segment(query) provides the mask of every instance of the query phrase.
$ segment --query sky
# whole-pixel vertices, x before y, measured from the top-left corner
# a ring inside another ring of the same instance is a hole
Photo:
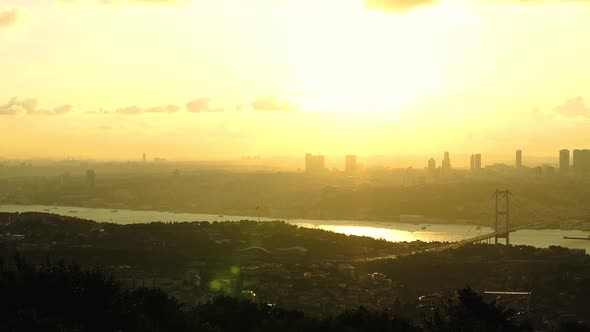
[[[232,158],[247,155],[278,156],[310,153],[374,155],[442,156],[442,150],[460,154],[481,153],[487,156],[512,156],[517,148],[529,155],[557,157],[557,149],[589,147],[590,137],[590,42],[590,1],[512,0],[69,0],[1,0],[0,13],[0,157],[20,158],[43,157],[58,158],[139,159],[142,153],[177,160],[198,160]]]

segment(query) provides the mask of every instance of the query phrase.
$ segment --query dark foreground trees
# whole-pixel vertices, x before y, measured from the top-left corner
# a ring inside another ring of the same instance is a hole
[[[513,311],[504,309],[494,303],[488,303],[484,301],[482,296],[478,294],[468,287],[463,289],[458,290],[457,299],[449,300],[448,304],[441,308],[434,308],[432,318],[428,319],[425,324],[428,330],[437,331],[468,331],[489,332],[502,331],[506,332],[527,331],[533,329],[528,327],[527,323],[520,321]]]
[[[47,266],[32,266],[25,263],[17,256],[16,261],[16,271],[2,271],[0,277],[0,320],[3,331],[189,331],[194,330],[195,325],[188,315],[181,311],[178,303],[159,290],[150,289],[124,290],[119,284],[99,271],[83,271],[76,265],[67,265],[60,263]]]
[[[515,318],[512,312],[504,310],[494,304],[484,302],[483,298],[468,288],[458,291],[458,297],[442,308],[438,308],[430,318],[422,322],[411,322],[406,319],[392,316],[385,312],[372,312],[361,308],[343,313],[335,317],[320,319],[308,317],[301,313],[227,297],[219,297],[205,304],[192,308],[184,307],[161,290],[144,288],[132,290],[124,289],[112,279],[99,271],[83,271],[76,265],[68,265],[61,263],[44,266],[30,266],[17,257],[14,271],[2,269],[0,273],[0,331],[102,331],[144,331],[153,332],[168,331],[172,332],[181,331],[259,332],[272,331],[326,331],[330,332],[391,331],[524,331],[529,330]]]

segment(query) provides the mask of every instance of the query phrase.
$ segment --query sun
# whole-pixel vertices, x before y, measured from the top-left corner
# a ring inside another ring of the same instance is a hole
[[[432,33],[432,15],[417,14],[410,18],[400,15],[393,15],[365,10],[360,2],[353,1],[325,5],[290,11],[289,16],[293,23],[292,31],[294,44],[293,65],[305,96],[304,108],[330,110],[348,112],[367,112],[377,109],[390,112],[396,112],[418,99],[429,94],[438,82],[443,63],[440,50],[441,44],[437,33]]]

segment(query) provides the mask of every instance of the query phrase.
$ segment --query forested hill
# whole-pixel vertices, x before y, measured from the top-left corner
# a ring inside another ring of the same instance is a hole
[[[420,242],[410,243],[393,243],[366,237],[351,236],[320,230],[297,227],[281,221],[267,222],[244,221],[236,222],[199,222],[165,223],[158,222],[124,225],[101,223],[45,213],[1,213],[0,218],[0,236],[5,246],[13,246],[33,253],[59,255],[89,264],[107,265],[122,264],[128,261],[142,262],[142,268],[157,269],[161,266],[175,265],[181,267],[192,261],[211,261],[228,262],[232,260],[247,261],[307,262],[327,260],[347,260],[355,258],[397,254],[410,252],[416,249],[435,245]]]

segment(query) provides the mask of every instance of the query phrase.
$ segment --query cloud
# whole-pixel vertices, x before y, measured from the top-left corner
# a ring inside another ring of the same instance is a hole
[[[118,114],[127,115],[139,115],[148,113],[152,114],[156,113],[169,114],[175,113],[179,111],[181,107],[171,104],[166,105],[150,107],[144,109],[140,107],[135,105],[126,107],[119,108],[114,111],[110,111],[102,109],[92,110],[87,112],[87,114],[98,115]]]
[[[21,16],[21,11],[17,8],[11,8],[13,9],[9,9],[2,11],[0,11],[0,28],[7,28],[15,26],[18,23]]]
[[[188,112],[194,113],[209,112],[222,112],[225,111],[221,108],[216,108],[212,107],[210,98],[197,98],[186,103],[185,106]]]
[[[581,116],[590,117],[590,108],[586,106],[582,97],[580,96],[567,100],[560,105],[554,108],[554,111],[566,117],[574,117]]]
[[[140,107],[136,106],[130,106],[128,107],[120,108],[115,111],[116,113],[120,114],[129,115],[133,115],[142,114],[143,112],[143,111]]]
[[[416,8],[436,4],[439,0],[365,0],[365,4],[367,9],[371,9],[382,10],[388,12],[396,12],[400,13],[403,12],[407,12]]]
[[[210,102],[210,99],[206,98],[198,98],[193,100],[186,103],[185,106],[188,112],[201,112],[208,111]]]
[[[27,113],[30,115],[62,115],[67,114],[71,112],[73,107],[69,104],[67,104],[57,107],[56,107],[52,110],[46,109],[42,109],[29,112]]]
[[[38,100],[35,98],[17,99],[19,98],[14,97],[5,104],[0,106],[0,115],[61,115],[71,113],[73,106],[69,104],[67,104],[50,109],[38,109]]]
[[[276,96],[267,96],[258,99],[254,101],[251,105],[254,110],[259,111],[285,111],[296,110],[300,109],[300,106],[294,103],[287,99],[282,99]]]
[[[174,113],[178,111],[179,111],[180,107],[176,105],[170,104],[169,105],[163,106],[159,106],[148,108],[143,111],[146,113]]]
[[[37,108],[38,103],[37,99],[33,98],[29,98],[21,100],[15,97],[11,99],[5,104],[0,106],[0,114],[7,115],[30,114],[35,112]]]
[[[9,106],[3,105],[4,106],[0,106],[0,115],[17,115],[22,114],[26,112],[23,108],[17,105],[13,105]]]
[[[71,112],[73,107],[72,106],[71,104],[67,104],[54,108],[53,112],[57,115],[62,114],[66,114]]]

